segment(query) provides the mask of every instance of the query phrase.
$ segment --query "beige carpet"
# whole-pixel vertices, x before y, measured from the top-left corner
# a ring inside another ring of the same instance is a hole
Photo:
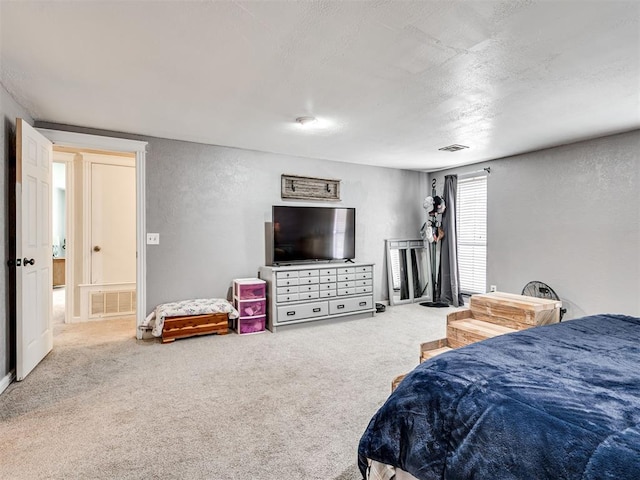
[[[369,420],[388,395],[392,378],[417,366],[419,343],[445,336],[445,315],[451,309],[429,309],[415,304],[388,308],[373,318],[313,323],[279,330],[276,334],[209,336],[180,340],[168,345],[134,339],[134,324],[128,320],[59,325],[54,350],[23,382],[11,384],[0,397],[0,478],[10,479],[201,479],[268,480],[272,479],[353,480],[359,478],[355,466],[358,441]]]

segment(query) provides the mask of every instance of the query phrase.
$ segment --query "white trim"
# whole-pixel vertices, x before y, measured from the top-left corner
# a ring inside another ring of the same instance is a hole
[[[0,381],[0,394],[2,394],[15,378],[15,370],[12,370],[4,376]]]
[[[91,193],[91,162],[81,154],[82,176],[82,248],[81,252],[82,256],[82,279],[77,283],[82,284],[91,283]]]
[[[65,166],[65,194],[66,198],[65,213],[66,217],[65,222],[65,235],[66,239],[65,254],[65,323],[71,323],[74,301],[74,252],[74,246],[75,218],[73,217],[75,209],[75,189],[73,188],[74,162],[75,154],[70,154],[72,158],[69,158],[66,154],[53,163],[63,163]]]
[[[146,147],[148,142],[85,134],[47,129],[36,129],[56,145],[80,148],[85,148],[121,152],[131,152],[136,154],[136,233],[137,239],[136,292],[137,300],[136,321],[136,339],[142,339],[142,331],[139,327],[143,323],[146,316],[146,244],[145,240],[146,218],[145,175]]]
[[[146,156],[145,149],[136,151],[136,204],[137,214],[136,233],[137,241],[136,298],[137,311],[136,312],[136,338],[140,341],[143,337],[143,332],[139,327],[144,323],[146,315],[146,212],[146,191],[145,186],[146,180]]]
[[[148,142],[118,138],[55,130],[40,128],[35,129],[55,144],[68,147],[81,148],[85,148],[118,152],[126,152],[135,153],[139,151],[145,152]]]

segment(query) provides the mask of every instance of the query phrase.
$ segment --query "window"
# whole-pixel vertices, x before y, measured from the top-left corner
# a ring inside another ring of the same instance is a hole
[[[460,278],[460,288],[463,293],[486,293],[487,210],[487,175],[478,175],[465,178],[459,178],[457,192],[458,263]]]

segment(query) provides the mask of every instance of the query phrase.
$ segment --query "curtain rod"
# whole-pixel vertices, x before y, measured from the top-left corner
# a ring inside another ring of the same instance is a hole
[[[491,172],[491,167],[485,167],[483,169],[459,174],[458,177],[463,177],[476,176],[479,174],[485,174],[489,175]]]

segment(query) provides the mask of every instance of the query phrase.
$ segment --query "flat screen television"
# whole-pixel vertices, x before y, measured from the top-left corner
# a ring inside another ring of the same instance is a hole
[[[355,208],[288,206],[273,206],[272,212],[273,242],[273,263],[278,264],[292,262],[339,260],[355,259]]]

